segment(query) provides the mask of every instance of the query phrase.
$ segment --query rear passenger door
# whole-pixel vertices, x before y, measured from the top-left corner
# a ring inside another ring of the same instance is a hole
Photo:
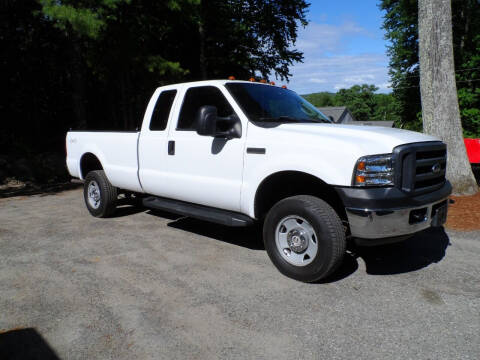
[[[142,130],[139,139],[138,149],[139,171],[139,177],[143,190],[147,193],[162,196],[166,195],[162,190],[165,186],[165,163],[167,155],[167,142],[169,121],[174,107],[178,92],[176,88],[163,88],[156,91],[148,105],[142,125]]]

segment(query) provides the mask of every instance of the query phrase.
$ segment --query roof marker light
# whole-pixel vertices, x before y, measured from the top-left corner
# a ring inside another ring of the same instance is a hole
[[[228,80],[235,80],[235,77],[234,76],[230,76],[229,75]]]
[[[270,85],[275,85],[275,83],[276,82],[272,81],[271,80]]]
[[[250,77],[252,78],[249,78],[250,83],[251,82],[255,82],[256,81],[254,77]]]
[[[268,82],[264,79],[261,79],[260,82],[261,83],[265,83]]]
[[[284,89],[287,89],[287,86],[286,85],[282,85],[283,90]]]

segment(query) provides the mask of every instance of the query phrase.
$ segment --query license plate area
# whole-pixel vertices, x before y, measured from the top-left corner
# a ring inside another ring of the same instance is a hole
[[[432,212],[431,216],[432,220],[431,225],[435,227],[441,226],[445,223],[447,219],[448,207],[448,200],[446,200],[432,206]]]

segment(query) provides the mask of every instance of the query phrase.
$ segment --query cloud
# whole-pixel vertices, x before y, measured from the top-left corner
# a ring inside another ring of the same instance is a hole
[[[300,29],[295,47],[301,50],[308,56],[314,55],[318,55],[337,52],[343,50],[347,44],[344,38],[349,37],[364,36],[368,37],[372,36],[367,30],[357,25],[353,22],[349,21],[337,26],[329,24],[320,24],[312,22],[305,28]]]
[[[354,22],[345,22],[339,25],[311,23],[299,32],[296,48],[304,53],[304,62],[294,65],[291,69],[292,76],[288,87],[302,94],[321,91],[336,91],[342,88],[347,88],[357,84],[374,84],[379,87],[381,92],[389,92],[388,61],[383,44],[379,47],[374,35]],[[367,47],[369,51],[363,51]]]
[[[378,84],[377,87],[379,87],[379,91],[382,92],[391,92],[392,90],[392,86],[391,82],[385,82],[387,83]]]
[[[289,83],[289,87],[301,94],[322,91],[336,91],[342,88],[348,88],[356,84],[375,84],[383,92],[389,92],[388,71],[387,65],[388,60],[385,54],[359,54],[357,55],[338,55],[318,57],[297,65],[292,68],[292,76]]]
[[[344,78],[344,81],[350,83],[363,83],[374,80],[375,78],[376,77],[372,74],[365,74],[363,75],[356,75],[348,76]]]
[[[327,80],[325,79],[316,78],[312,78],[307,81],[309,81],[313,83],[322,84],[327,82]]]

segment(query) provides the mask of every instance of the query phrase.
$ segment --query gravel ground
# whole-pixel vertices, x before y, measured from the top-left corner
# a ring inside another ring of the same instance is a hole
[[[374,248],[361,248],[347,255],[343,266],[333,277],[322,283],[305,284],[283,277],[270,262],[255,231],[233,229],[133,207],[123,207],[114,219],[95,219],[87,213],[80,189],[52,195],[0,199],[0,359],[23,358],[33,354],[39,358],[82,359],[352,359],[480,359],[480,232],[457,232],[438,229],[424,232],[404,243]]]

